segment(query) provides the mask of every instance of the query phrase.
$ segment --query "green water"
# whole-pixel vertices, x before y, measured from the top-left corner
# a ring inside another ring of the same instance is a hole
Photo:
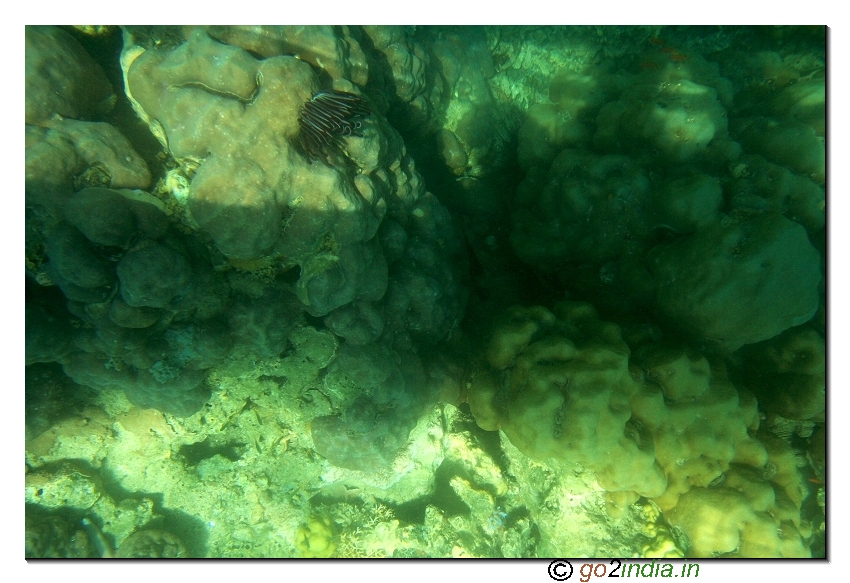
[[[26,27],[26,557],[823,557],[825,553],[825,28],[816,26],[398,27]]]

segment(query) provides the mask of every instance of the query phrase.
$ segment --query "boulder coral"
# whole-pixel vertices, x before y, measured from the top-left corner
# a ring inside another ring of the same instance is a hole
[[[27,194],[40,228],[28,234],[28,262],[40,281],[56,285],[65,297],[70,318],[86,324],[59,344],[36,332],[55,310],[33,308],[33,341],[27,346],[30,360],[59,359],[70,377],[97,389],[123,389],[133,402],[182,415],[194,414],[208,396],[204,372],[224,358],[231,347],[271,358],[285,350],[291,325],[305,310],[314,317],[328,317],[328,325],[339,336],[363,347],[378,343],[420,365],[413,339],[435,344],[456,327],[465,301],[456,270],[462,251],[450,216],[435,197],[427,192],[400,137],[377,110],[365,118],[362,135],[348,137],[326,164],[314,163],[297,147],[300,109],[319,89],[319,64],[346,92],[359,91],[350,82],[367,83],[368,71],[346,29],[282,27],[176,27],[163,30],[158,43],[147,28],[127,28],[121,62],[127,99],[165,149],[170,169],[151,194],[134,188],[147,188],[152,180],[147,165],[115,127],[102,122],[61,119],[65,109],[27,129]],[[413,409],[400,407],[392,418],[409,429]],[[356,387],[339,405],[348,408],[367,387]],[[32,30],[34,60],[39,39],[51,30]],[[411,377],[408,394],[422,383]],[[34,85],[27,98],[39,99]],[[72,91],[67,99],[84,99]]]
[[[93,119],[109,111],[115,103],[115,95],[103,70],[71,35],[58,27],[50,26],[26,26],[25,31],[26,101],[26,124],[43,126],[57,118],[67,118],[79,120]]]
[[[767,341],[747,346],[741,349],[743,381],[759,398],[759,402],[766,411],[778,414],[787,419],[804,420],[808,419],[823,420],[826,403],[826,385],[825,342],[823,336],[809,325],[790,329]]]
[[[194,28],[184,30],[186,41],[175,48],[145,48],[127,41],[123,55],[128,94],[138,114],[147,121],[168,152],[192,174],[187,204],[191,220],[211,237],[218,250],[234,261],[276,256],[287,266],[299,265],[301,275],[295,287],[297,296],[312,315],[323,316],[354,302],[376,302],[384,296],[387,286],[387,262],[375,236],[385,214],[407,225],[417,200],[425,193],[396,133],[376,114],[364,121],[362,136],[348,138],[345,154],[331,166],[311,162],[292,145],[297,142],[299,110],[319,88],[318,78],[308,63],[290,55],[278,55],[259,60],[241,47],[219,42],[211,38],[244,38],[248,31]]]
[[[56,340],[36,335],[28,349],[32,359],[43,359],[45,353],[54,353],[54,359],[62,363],[66,374],[80,384],[104,390],[124,390],[132,402],[182,415],[192,414],[209,398],[209,390],[203,385],[207,370],[222,359],[230,345],[230,333],[214,320],[223,306],[221,283],[202,253],[172,227],[160,200],[142,191],[87,188],[69,196],[63,208],[63,218],[46,231],[44,249],[46,260],[43,269],[68,300],[67,308],[80,329],[73,332],[72,349],[55,347]],[[194,314],[198,321],[170,326],[175,316]],[[33,333],[39,321],[33,309]]]
[[[586,304],[562,303],[555,307],[554,313],[541,307],[510,309],[496,326],[486,351],[486,361],[471,381],[468,399],[478,425],[487,430],[501,429],[514,445],[529,457],[542,460],[551,458],[578,463],[595,471],[603,488],[614,491],[630,490],[649,497],[659,496],[666,488],[666,478],[655,460],[652,442],[632,420],[630,400],[641,389],[629,366],[629,349],[622,340],[617,325],[599,321],[593,308]]]
[[[261,26],[219,25],[206,27],[209,36],[225,44],[239,47],[263,57],[272,57],[284,54],[297,54],[299,58],[322,70],[334,79],[349,79],[357,85],[365,85],[368,80],[369,67],[362,49],[357,40],[352,37],[348,26]]]
[[[599,147],[636,154],[648,152],[674,162],[685,162],[704,155],[711,141],[726,138],[728,130],[726,112],[719,101],[716,89],[686,79],[655,85],[634,85],[622,93],[619,100],[605,105],[600,111],[597,121],[598,129],[593,142]]]
[[[737,132],[743,146],[751,153],[761,155],[771,162],[784,166],[803,176],[808,177],[817,184],[823,185],[825,180],[825,149],[823,140],[810,125],[796,121],[787,121],[761,117],[744,119],[740,122]]]
[[[748,216],[738,213],[696,233],[653,248],[648,257],[649,269],[656,281],[656,301],[660,311],[668,318],[718,349],[731,352],[744,345],[768,339],[793,326],[797,326],[811,319],[819,306],[818,289],[821,278],[819,255],[811,244],[803,227],[778,215]]]
[[[757,403],[751,394],[739,390],[710,367],[704,356],[662,350],[644,362],[648,381],[631,401],[633,415],[653,441],[656,460],[667,476],[667,488],[655,501],[664,511],[674,507],[679,496],[694,487],[707,487],[723,481],[725,473],[733,463],[762,469],[767,462],[767,454],[762,444],[753,436],[759,425]]]
[[[148,187],[151,182],[151,174],[146,163],[129,142],[115,127],[106,123],[81,121],[68,119],[51,123],[49,127],[26,126],[26,185],[28,200],[50,207],[61,205],[68,193],[88,186],[131,189]]]
[[[778,213],[804,226],[814,246],[824,239],[822,231],[825,224],[825,190],[809,179],[793,172],[787,168],[773,164],[758,155],[747,155],[741,157],[733,168],[734,181],[730,185],[731,202],[734,207]]]
[[[809,550],[804,544],[797,529],[791,521],[784,521],[775,516],[771,503],[763,506],[758,500],[756,492],[747,492],[731,487],[709,488],[700,487],[692,489],[682,496],[679,503],[669,514],[669,523],[685,532],[687,536],[689,556],[697,557],[796,558],[810,557]],[[769,484],[764,492],[768,499],[774,495]],[[757,478],[745,484],[752,486],[764,483]]]
[[[118,129],[101,120],[115,106],[116,96],[103,70],[69,33],[58,27],[44,26],[27,26],[25,31],[26,81],[26,191],[28,204],[37,204],[51,210],[61,206],[67,194],[88,186],[106,186],[114,188],[145,188],[150,185],[151,177],[147,164]]]
[[[712,366],[704,356],[688,349],[646,345],[634,360],[616,325],[600,321],[593,308],[586,304],[563,302],[550,311],[541,307],[511,308],[497,320],[482,363],[469,379],[467,400],[478,425],[487,430],[501,430],[510,442],[526,455],[554,468],[573,462],[592,470],[606,494],[606,506],[611,516],[621,516],[641,495],[652,500],[676,529],[683,551],[691,556],[807,556],[800,510],[805,495],[790,447],[774,438],[758,438],[759,416],[755,397],[728,381],[722,367]],[[708,518],[727,506],[732,508],[733,517],[724,510],[722,519]]]
[[[296,136],[298,112],[301,104],[308,100],[316,88],[310,66],[292,57],[273,57],[260,62],[241,48],[216,42],[201,29],[192,32],[187,41],[174,49],[143,49],[134,44],[125,48],[123,60],[127,82],[127,92],[141,117],[155,127],[155,133],[176,159],[201,161],[191,185],[189,205],[193,218],[209,233],[224,254],[241,259],[256,257],[268,250],[279,237],[284,207],[297,205],[296,198],[305,199],[307,193],[294,191],[293,185],[304,182],[293,169],[303,174],[310,168],[308,163],[292,165],[287,158],[298,158],[287,142]],[[325,195],[308,205],[332,212],[336,205]],[[329,193],[337,191],[330,183]]]

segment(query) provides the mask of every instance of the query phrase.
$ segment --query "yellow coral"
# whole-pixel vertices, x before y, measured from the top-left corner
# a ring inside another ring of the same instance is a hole
[[[677,546],[668,528],[662,525],[658,525],[655,537],[647,544],[642,547],[640,555],[644,558],[680,558],[684,557],[684,553]]]
[[[734,386],[719,375],[711,375],[705,359],[667,353],[666,359],[654,362],[650,379],[655,379],[655,383],[648,383],[631,401],[634,416],[641,421],[651,435],[655,446],[655,456],[668,480],[667,489],[654,501],[665,511],[676,505],[678,497],[694,486],[705,487],[719,483],[732,462],[759,468],[763,468],[767,461],[767,454],[762,445],[749,434],[758,427],[758,413],[755,399],[749,394],[738,392]],[[682,401],[670,401],[670,395],[674,395]]]
[[[307,558],[326,558],[331,557],[336,549],[331,522],[327,517],[311,517],[307,523],[299,527],[296,533],[296,547],[301,556]]]
[[[779,521],[769,513],[757,511],[745,493],[727,487],[713,488],[695,487],[680,497],[678,504],[667,514],[671,524],[682,529],[686,533],[690,544],[689,555],[697,557],[807,557],[811,554],[792,523]]]
[[[486,352],[488,366],[470,382],[469,403],[479,425],[488,430],[501,428],[512,443],[534,460],[551,458],[580,463],[595,471],[601,487],[613,491],[633,491],[646,496],[657,496],[665,490],[666,481],[654,458],[652,444],[639,429],[630,425],[631,409],[628,401],[640,388],[629,367],[629,349],[622,340],[617,326],[599,321],[594,309],[588,304],[566,302],[556,306],[553,313],[541,307],[511,309],[496,326]]]
[[[496,325],[486,352],[486,362],[470,381],[468,401],[478,424],[488,430],[501,429],[513,445],[533,459],[578,463],[592,470],[605,493],[606,507],[612,518],[622,517],[640,495],[652,499],[641,511],[647,540],[641,552],[650,557],[697,556],[780,557],[809,555],[804,541],[808,526],[800,520],[800,508],[805,491],[790,447],[778,440],[759,441],[755,435],[759,425],[757,402],[751,394],[730,384],[722,367],[713,368],[704,356],[678,349],[642,351],[646,380],[629,362],[630,352],[615,325],[600,321],[591,305],[564,302],[550,312],[542,308],[513,308]],[[660,519],[663,511],[672,529]]]

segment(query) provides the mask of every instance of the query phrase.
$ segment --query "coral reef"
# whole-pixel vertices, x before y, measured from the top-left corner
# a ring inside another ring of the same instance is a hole
[[[65,519],[60,516],[47,514],[43,515],[34,511],[26,512],[25,533],[26,540],[25,547],[25,558],[94,558],[96,555],[86,534],[82,529],[77,530]]]
[[[740,392],[717,371],[712,371],[704,358],[692,360],[689,355],[666,351],[650,356],[645,364],[649,381],[643,390],[632,399],[633,414],[645,436],[651,436],[657,461],[667,477],[667,489],[654,501],[665,511],[674,506],[679,495],[695,486],[705,487],[721,483],[731,464],[745,465],[763,469],[767,463],[767,455],[761,443],[751,435],[758,429],[759,418],[755,398],[744,392]]]
[[[619,100],[605,105],[600,111],[597,121],[599,127],[593,141],[599,148],[630,152],[653,151],[673,162],[685,162],[704,154],[712,140],[725,138],[727,133],[727,123],[725,111],[719,102],[716,90],[686,79],[681,79],[656,86],[637,84],[631,86],[622,93]]]
[[[790,329],[769,340],[744,347],[739,355],[744,359],[743,370],[743,381],[759,398],[759,402],[765,410],[787,418],[800,420],[811,419],[822,420],[825,407],[825,349],[823,336],[811,327],[805,326]]]
[[[309,558],[326,558],[331,557],[336,548],[336,543],[333,542],[333,533],[331,529],[331,524],[329,519],[325,517],[314,517],[296,531],[296,547],[302,557]]]
[[[787,329],[804,323],[813,317],[819,305],[818,288],[821,276],[818,253],[810,244],[804,227],[777,215],[766,215],[719,222],[688,237],[653,249],[649,254],[650,270],[657,283],[657,302],[662,313],[672,320],[684,322],[683,326],[705,341],[731,353],[742,346],[771,338]]]
[[[824,557],[826,522],[826,210],[824,29],[815,27],[636,27],[270,26],[27,27],[25,118],[26,384],[26,555],[30,557],[543,557]]]
[[[25,34],[26,48],[26,123],[41,126],[49,125],[50,120],[65,118],[80,120],[92,119],[110,110],[114,104],[115,98],[112,88],[102,69],[69,33],[57,27],[43,26],[27,26]]]
[[[125,539],[117,551],[117,558],[154,558],[158,559],[169,558],[183,558],[187,556],[187,549],[181,540],[172,533],[165,531],[151,529],[137,531]]]
[[[652,445],[633,426],[629,401],[639,389],[629,368],[629,348],[622,342],[617,326],[599,321],[591,305],[563,303],[555,307],[555,314],[543,308],[512,308],[496,326],[486,352],[488,368],[480,371],[472,381],[468,397],[473,414],[481,427],[489,430],[500,429],[525,454],[537,459],[569,460],[595,470],[603,487],[611,491],[632,490],[649,497],[660,496],[666,485],[664,475],[655,462]]]
[[[151,177],[146,163],[122,134],[113,126],[100,122],[90,122],[66,119],[53,122],[48,127],[26,126],[26,179],[27,197],[49,206],[61,204],[64,195],[70,190],[90,186],[104,186],[114,188],[145,188],[150,185]]]
[[[547,173],[530,171],[518,189],[513,220],[515,226],[511,235],[511,243],[523,260],[546,270],[553,270],[568,261],[602,263],[620,258],[624,254],[633,253],[647,235],[647,222],[643,215],[649,202],[649,182],[644,171],[625,156],[600,156],[584,151],[567,149],[558,154]]]
[[[617,326],[599,321],[591,305],[561,302],[550,312],[543,308],[512,308],[495,324],[483,366],[470,381],[468,399],[477,423],[485,430],[499,429],[522,453],[557,468],[572,462],[594,471],[599,485],[607,491],[607,513],[618,517],[641,496],[651,499],[691,541],[683,551],[696,556],[714,556],[741,552],[741,556],[808,556],[800,534],[801,487],[794,461],[779,459],[790,451],[782,442],[767,440],[767,446],[754,436],[760,423],[755,398],[737,389],[699,353],[645,345],[638,360],[644,375],[637,371]],[[720,528],[722,540],[700,540],[713,535],[706,525],[717,522],[701,514],[739,503],[743,515],[723,518],[731,525]],[[770,527],[784,529],[783,542],[758,541],[758,533],[739,539],[731,524],[749,525],[756,532]],[[753,489],[761,489],[769,498],[746,498]]]
[[[217,293],[211,266],[169,223],[159,200],[144,192],[88,188],[70,196],[64,208],[65,221],[60,221],[46,233],[44,270],[69,300],[68,308],[72,316],[88,325],[72,334],[74,349],[53,357],[63,363],[66,374],[81,384],[106,389],[124,389],[137,402],[186,415],[195,412],[210,395],[203,385],[204,371],[225,356],[231,338],[211,319],[218,311],[207,314],[195,309],[207,301],[206,296]],[[179,324],[181,314],[199,313],[199,324]],[[31,350],[39,352],[52,350],[33,346]]]
[[[688,552],[695,557],[746,557],[750,558],[781,557],[797,558],[809,556],[808,549],[804,546],[794,525],[789,521],[779,522],[775,516],[773,502],[765,503],[754,497],[762,493],[769,501],[773,493],[768,485],[767,490],[759,489],[760,481],[748,482],[745,477],[743,484],[735,487],[705,488],[693,488],[683,495],[676,507],[669,514],[670,523],[687,533],[689,543]],[[759,492],[750,494],[745,488],[752,488]]]

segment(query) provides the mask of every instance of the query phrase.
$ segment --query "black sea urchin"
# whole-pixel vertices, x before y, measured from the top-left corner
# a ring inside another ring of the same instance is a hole
[[[300,134],[300,142],[304,152],[311,161],[319,159],[328,164],[329,148],[339,147],[339,138],[346,136],[360,136],[361,120],[371,112],[362,96],[340,91],[323,91],[316,94],[302,106],[299,118]]]

